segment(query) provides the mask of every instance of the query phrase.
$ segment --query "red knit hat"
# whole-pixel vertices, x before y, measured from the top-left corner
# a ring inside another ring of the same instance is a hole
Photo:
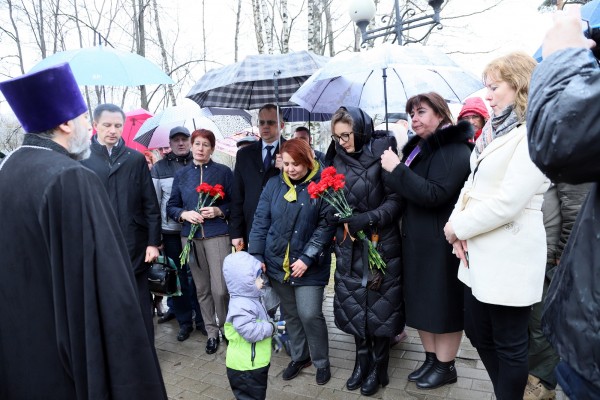
[[[484,102],[480,97],[473,97],[465,100],[464,105],[461,110],[458,116],[458,121],[464,117],[471,115],[478,115],[482,117],[486,122],[489,118],[489,114]]]

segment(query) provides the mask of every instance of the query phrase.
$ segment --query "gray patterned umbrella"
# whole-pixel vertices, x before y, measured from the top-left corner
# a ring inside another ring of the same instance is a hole
[[[238,108],[247,110],[259,108],[267,103],[273,103],[282,106],[289,106],[296,105],[288,100],[293,94],[313,72],[327,63],[330,58],[305,51],[285,54],[266,54],[249,56],[240,62],[208,71],[192,88],[186,97],[192,99],[202,107],[219,107]]]

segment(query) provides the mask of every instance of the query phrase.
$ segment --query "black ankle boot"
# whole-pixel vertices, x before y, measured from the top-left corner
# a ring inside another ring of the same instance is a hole
[[[432,368],[434,364],[437,360],[436,354],[431,352],[426,352],[426,357],[424,362],[419,368],[408,375],[408,381],[413,382],[417,381],[421,378]]]
[[[368,375],[364,381],[361,387],[361,394],[365,396],[370,396],[375,394],[378,390],[380,385],[385,388],[389,382],[389,378],[387,375],[387,370],[384,375],[381,370],[381,366],[376,362],[371,369]]]
[[[420,389],[434,389],[448,384],[457,382],[457,375],[454,360],[447,362],[436,361],[428,373],[423,376],[416,382],[416,386]]]
[[[358,389],[362,385],[363,381],[363,374],[364,374],[360,364],[357,360],[356,360],[354,369],[351,376],[350,377],[347,381],[346,384],[346,388],[351,391],[354,390]]]
[[[368,372],[369,368],[369,349],[367,344],[367,340],[355,337],[356,350],[355,363],[354,369],[351,376],[346,383],[346,388],[349,390],[355,390],[359,388],[362,384]]]
[[[386,337],[372,337],[373,345],[373,353],[375,362],[373,364],[366,379],[365,379],[361,388],[361,395],[370,396],[374,394],[378,391],[380,385],[385,388],[389,382],[388,372],[390,340]]]

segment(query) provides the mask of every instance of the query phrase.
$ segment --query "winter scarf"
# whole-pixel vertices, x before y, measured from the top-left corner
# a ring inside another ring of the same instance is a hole
[[[508,133],[522,122],[517,115],[512,104],[501,111],[499,115],[492,115],[492,118],[488,120],[475,144],[475,152],[478,157],[490,143],[495,139]]]
[[[289,177],[284,171],[282,174],[284,181],[289,188],[288,192],[283,196],[288,202],[292,202],[297,200],[297,195],[295,185],[292,184]],[[312,170],[304,180],[302,183],[304,183],[312,179],[316,175],[319,170],[320,166],[319,162],[315,159],[313,162]]]
[[[295,185],[292,184],[289,177],[284,171],[282,174],[284,181],[289,188],[283,198],[289,202],[293,202],[297,201],[297,195]],[[290,244],[288,243],[282,266],[284,271],[285,271],[284,282],[288,281],[291,274],[290,262],[289,255],[290,248]],[[311,171],[302,183],[308,182],[316,175],[319,170],[320,166],[319,162],[317,160],[313,160],[313,166]]]

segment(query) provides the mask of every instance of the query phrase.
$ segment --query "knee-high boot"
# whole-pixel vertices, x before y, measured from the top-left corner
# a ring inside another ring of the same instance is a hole
[[[366,337],[365,339],[355,336],[356,351],[355,360],[355,365],[352,374],[346,383],[347,390],[354,390],[358,389],[362,385],[365,378],[369,370],[369,347]]]
[[[370,396],[374,394],[378,391],[380,384],[383,388],[389,383],[388,370],[390,342],[388,337],[372,337],[373,347],[373,358],[374,362],[371,366],[369,373],[361,388],[361,395]]]

